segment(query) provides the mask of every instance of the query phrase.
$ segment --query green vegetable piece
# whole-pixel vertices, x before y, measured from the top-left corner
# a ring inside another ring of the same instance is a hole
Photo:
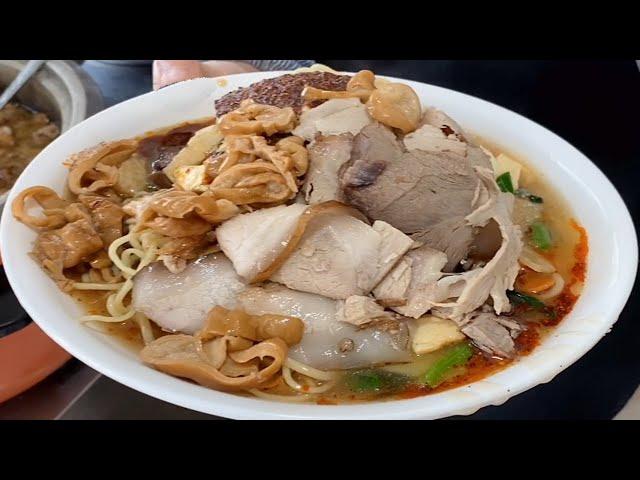
[[[545,251],[550,249],[552,245],[552,241],[551,234],[549,230],[545,224],[541,222],[534,222],[531,226],[531,242],[533,246],[541,250]]]
[[[514,194],[519,197],[530,201],[530,202],[538,204],[543,203],[543,198],[539,196],[533,194],[527,190],[522,188],[515,190]]]
[[[511,301],[515,304],[527,304],[537,309],[543,309],[547,306],[540,300],[534,297],[515,291],[507,291],[507,295]]]
[[[424,377],[424,382],[432,388],[436,387],[442,383],[446,374],[454,368],[465,365],[469,361],[473,354],[473,349],[467,342],[456,345],[450,348],[441,359],[436,362],[426,373]]]
[[[510,172],[506,172],[497,177],[496,182],[501,190],[503,192],[514,193],[514,189],[513,184],[511,177]]]
[[[346,374],[345,381],[348,388],[353,391],[359,393],[370,393],[385,392],[387,393],[400,390],[409,382],[409,377],[400,374],[377,369],[364,369],[360,370],[351,371]]]
[[[554,308],[546,305],[543,302],[536,298],[516,291],[506,291],[507,295],[512,303],[518,305],[522,304],[526,304],[537,310],[541,311],[548,317],[554,320],[557,318],[557,313]]]

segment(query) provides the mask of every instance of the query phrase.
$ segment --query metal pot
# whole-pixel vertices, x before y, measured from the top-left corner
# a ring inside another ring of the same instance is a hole
[[[63,132],[102,109],[104,105],[103,98],[99,88],[87,73],[83,70],[74,61],[50,60],[45,65],[18,93],[14,99],[23,104],[35,110],[46,114]],[[0,92],[4,89],[17,75],[27,62],[23,60],[0,60]],[[0,210],[5,201],[7,193],[0,196]]]
[[[18,93],[15,98],[19,102],[45,114],[60,127],[63,132],[102,109],[103,103],[102,95],[98,87],[87,73],[73,61],[50,60],[45,65]],[[10,83],[24,66],[27,61],[15,60],[0,60],[0,90]]]

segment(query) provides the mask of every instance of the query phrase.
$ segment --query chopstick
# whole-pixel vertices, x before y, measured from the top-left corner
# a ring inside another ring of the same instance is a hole
[[[27,64],[0,96],[0,109],[2,109],[11,99],[44,64],[47,60],[30,60]]]

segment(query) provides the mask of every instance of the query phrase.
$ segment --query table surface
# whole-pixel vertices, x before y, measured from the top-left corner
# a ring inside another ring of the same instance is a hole
[[[528,117],[553,131],[577,147],[608,176],[622,195],[634,218],[639,218],[640,145],[638,141],[640,102],[640,72],[635,61],[593,61],[366,61],[318,60],[339,70],[371,69],[377,73],[420,81],[453,89],[491,101]],[[619,412],[640,384],[640,324],[640,304],[637,282],[629,301],[614,329],[580,360],[560,374],[550,383],[538,386],[511,399],[500,407],[487,407],[465,419],[611,419]],[[0,406],[0,418],[119,419],[213,419],[217,418],[159,401],[108,379],[76,360],[72,360],[60,370],[32,389]],[[82,66],[100,86],[108,106],[149,91],[151,87],[151,70],[149,65],[118,65],[87,60]]]

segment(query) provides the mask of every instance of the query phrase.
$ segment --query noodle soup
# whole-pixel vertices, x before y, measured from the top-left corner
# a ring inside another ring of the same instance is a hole
[[[467,133],[443,112],[421,106],[409,87],[377,81],[370,71],[346,78],[326,72],[310,72],[301,77],[285,75],[219,99],[226,114],[148,133],[140,137],[101,144],[66,159],[69,175],[65,199],[45,186],[27,188],[12,203],[15,217],[40,231],[32,254],[60,289],[82,303],[87,313],[80,320],[86,327],[119,337],[139,353],[142,362],[161,371],[211,388],[280,401],[332,404],[412,398],[480,380],[531,352],[545,335],[569,313],[579,295],[586,269],[587,237],[563,201],[542,178],[521,159]],[[298,92],[289,97],[268,97],[277,85]],[[36,215],[27,207],[32,199],[43,209]]]

